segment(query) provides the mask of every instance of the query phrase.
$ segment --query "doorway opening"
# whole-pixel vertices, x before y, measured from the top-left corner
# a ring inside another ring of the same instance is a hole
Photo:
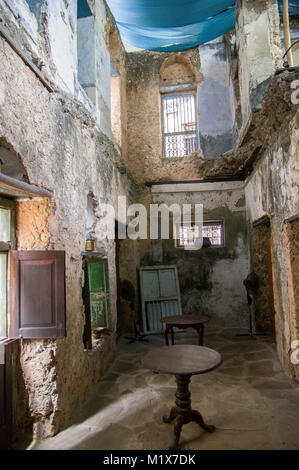
[[[252,230],[252,262],[253,270],[258,277],[259,285],[257,292],[254,297],[256,324],[257,330],[268,333],[270,333],[275,342],[275,314],[274,305],[273,282],[272,264],[271,241],[271,226],[269,218],[266,216],[253,223]]]

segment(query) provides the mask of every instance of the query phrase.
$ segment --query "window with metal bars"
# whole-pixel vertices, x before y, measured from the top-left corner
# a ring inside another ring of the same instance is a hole
[[[164,157],[184,157],[198,149],[199,145],[197,122],[196,93],[192,94],[168,95],[162,95],[162,115],[163,137],[163,151]]]
[[[223,221],[204,221],[202,227],[202,237],[209,239],[211,246],[222,247],[224,246],[224,236]],[[178,247],[190,247],[195,246],[195,241],[200,235],[200,231],[198,226],[193,224],[189,225],[181,225],[179,228],[179,238],[176,245]]]
[[[208,221],[203,223],[202,232],[203,239],[204,238],[209,238],[210,242],[212,246],[224,246],[224,238],[223,221]]]

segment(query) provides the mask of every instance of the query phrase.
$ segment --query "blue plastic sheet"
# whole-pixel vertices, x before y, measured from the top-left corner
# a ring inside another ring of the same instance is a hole
[[[85,18],[91,16],[92,14],[88,4],[86,0],[77,0],[77,18]]]
[[[157,51],[177,51],[187,49],[207,42],[232,30],[235,26],[235,0],[107,0],[108,5],[116,21],[124,44],[142,49]],[[289,14],[299,14],[299,0],[289,0]],[[279,0],[280,13],[282,8],[282,0]]]
[[[177,51],[187,49],[209,41],[225,33],[234,28],[235,19],[234,0],[108,0],[108,5],[116,21],[124,44],[143,49],[158,51]]]
[[[299,15],[299,0],[289,0],[289,15]],[[279,9],[281,16],[282,14],[282,10],[283,0],[279,0]]]

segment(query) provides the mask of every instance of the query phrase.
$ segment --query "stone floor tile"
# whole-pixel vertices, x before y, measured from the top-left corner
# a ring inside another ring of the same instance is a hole
[[[284,374],[277,357],[274,344],[269,337],[248,338],[236,337],[237,329],[231,328],[213,329],[219,333],[214,334],[206,328],[205,345],[219,351],[223,357],[223,362],[220,367],[209,373],[192,377],[190,384],[192,407],[199,410],[207,423],[216,425],[216,432],[212,434],[204,431],[195,422],[183,426],[180,442],[180,450],[219,449],[299,449],[299,386]],[[87,393],[85,400],[75,413],[69,426],[56,436],[30,445],[34,449],[55,449],[128,450],[133,449],[160,450],[168,449],[173,433],[173,425],[163,423],[162,416],[167,415],[174,404],[176,388],[174,376],[166,374],[155,374],[143,367],[142,358],[150,349],[165,345],[163,334],[147,336],[148,342],[137,342],[130,344],[123,338],[119,339],[117,359],[106,376]],[[197,344],[197,334],[190,329],[175,335],[175,344]]]

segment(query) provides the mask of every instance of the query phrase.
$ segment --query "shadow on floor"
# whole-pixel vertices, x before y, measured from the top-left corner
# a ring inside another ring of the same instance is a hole
[[[212,329],[206,328],[205,345],[220,352],[223,358],[223,364],[217,369],[209,373],[192,377],[190,386],[192,407],[200,411],[208,424],[216,425],[216,432],[212,434],[206,433],[195,422],[183,426],[180,442],[180,450],[221,449],[299,449],[299,386],[286,377],[277,358],[275,345],[270,337],[264,336],[253,338],[235,336],[241,331],[234,329]],[[85,401],[76,411],[71,422],[66,429],[55,436],[40,442],[32,443],[30,448],[36,450],[72,449],[97,450],[167,450],[173,434],[173,425],[162,423],[162,416],[167,413],[173,405],[176,388],[174,376],[163,374],[154,374],[142,367],[142,357],[152,348],[164,345],[164,338],[162,334],[148,336],[149,343],[137,342],[130,344],[123,338],[119,341],[117,359],[105,377],[89,391]],[[197,334],[190,329],[175,334],[175,344],[197,344]]]

